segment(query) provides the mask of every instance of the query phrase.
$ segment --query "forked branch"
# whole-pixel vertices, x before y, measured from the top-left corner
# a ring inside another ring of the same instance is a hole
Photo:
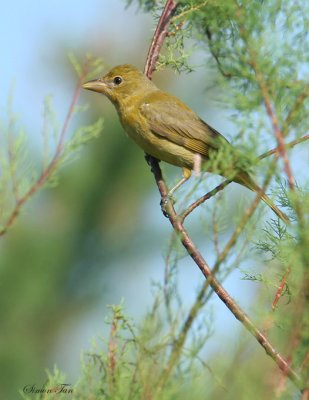
[[[161,197],[163,204],[163,210],[188,253],[204,275],[212,289],[233,314],[257,340],[265,350],[268,355],[275,361],[277,365],[296,385],[300,389],[302,389],[302,381],[299,375],[293,370],[289,364],[274,347],[267,338],[253,323],[247,315],[232,298],[215,277],[212,270],[195,245],[183,225],[184,215],[180,216],[176,213],[172,203],[167,196],[168,190],[161,171],[158,160],[150,156],[147,156],[147,161],[150,165],[156,181]],[[163,11],[155,32],[148,54],[144,72],[150,79],[153,71],[165,38],[167,34],[171,18],[177,7],[177,3],[173,0],[168,0]],[[224,188],[229,182],[227,181],[217,187],[214,191],[216,193]],[[249,215],[253,212],[259,200],[258,198],[249,210]],[[282,154],[282,148],[280,140],[278,144],[280,154]],[[211,195],[207,194],[204,201]],[[233,238],[233,243],[235,242],[235,238]],[[270,153],[276,152],[277,150]]]

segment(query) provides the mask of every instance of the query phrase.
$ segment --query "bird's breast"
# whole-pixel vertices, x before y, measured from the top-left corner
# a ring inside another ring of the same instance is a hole
[[[151,131],[148,123],[144,116],[137,110],[129,113],[127,107],[125,112],[118,111],[122,125],[129,137],[137,144],[148,154],[158,159],[180,167],[186,167],[192,169],[194,164],[194,154],[193,152],[166,139],[155,134]]]

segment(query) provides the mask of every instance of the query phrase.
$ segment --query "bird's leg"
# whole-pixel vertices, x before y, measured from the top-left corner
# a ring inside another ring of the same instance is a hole
[[[172,189],[170,189],[167,196],[170,197],[172,197],[172,194],[184,183],[191,177],[191,170],[185,167],[183,169],[183,178],[178,182],[177,183]]]
[[[167,205],[169,201],[173,203],[175,202],[172,196],[173,193],[184,183],[190,178],[191,174],[191,170],[187,168],[184,167],[183,170],[183,177],[173,188],[169,190],[168,194],[163,198],[162,198],[160,203],[163,213],[167,218],[168,216],[168,215],[165,210],[165,206]]]
[[[201,154],[197,153],[194,154],[194,159],[193,170],[196,177],[199,177],[201,174],[202,162],[202,158]]]

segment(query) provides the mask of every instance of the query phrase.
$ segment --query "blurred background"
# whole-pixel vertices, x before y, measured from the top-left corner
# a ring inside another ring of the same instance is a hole
[[[152,297],[152,282],[162,282],[164,271],[164,255],[171,233],[169,223],[162,215],[159,205],[159,196],[142,151],[131,142],[123,132],[113,107],[104,97],[84,91],[78,104],[90,104],[89,111],[82,116],[88,124],[100,116],[104,116],[104,129],[99,138],[91,141],[81,152],[79,158],[62,169],[59,182],[55,188],[42,191],[26,205],[12,230],[0,241],[0,307],[1,311],[0,334],[0,389],[5,399],[18,398],[17,391],[30,383],[41,387],[46,379],[46,370],[56,365],[66,373],[68,382],[73,384],[80,374],[80,355],[89,349],[93,338],[104,335],[106,328],[104,321],[108,312],[106,305],[124,302],[127,314],[137,319],[141,318],[150,306]],[[8,95],[14,83],[14,109],[26,130],[34,159],[42,153],[42,116],[44,96],[51,95],[59,123],[63,123],[76,82],[76,77],[66,55],[71,52],[82,55],[89,51],[103,58],[106,66],[102,73],[117,64],[130,63],[143,68],[155,21],[132,5],[128,8],[123,0],[60,1],[12,0],[1,5],[0,41],[2,52],[0,71],[0,97],[1,119],[5,116]],[[217,89],[204,90],[212,86],[213,72],[198,67],[206,62],[205,53],[201,56],[198,51],[192,57],[197,67],[195,73],[179,76],[170,71],[159,72],[153,77],[159,86],[180,97],[199,113],[205,120],[229,138],[235,133],[228,119],[229,110],[219,109],[213,101]],[[217,327],[226,327],[211,340],[209,348],[225,351],[221,335],[231,335],[231,341],[239,326],[221,304],[215,298],[210,309]],[[180,288],[183,303],[192,303],[202,276],[190,260],[184,257],[179,263]],[[239,282],[240,272],[236,271],[224,284],[241,304],[256,287],[244,281],[240,292],[234,282]],[[232,215],[240,205],[235,202],[235,191],[238,201],[242,193],[251,198],[247,191],[232,184],[229,190],[229,211]],[[174,168],[164,167],[169,182],[175,181],[181,172]],[[209,248],[201,241],[202,250],[206,253],[209,262],[214,261]],[[209,179],[209,188],[217,181]]]

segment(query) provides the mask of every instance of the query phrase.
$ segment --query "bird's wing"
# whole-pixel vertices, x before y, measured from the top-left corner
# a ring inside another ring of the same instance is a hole
[[[147,121],[152,132],[157,135],[162,137],[174,143],[184,147],[205,157],[207,157],[210,149],[217,150],[223,142],[227,143],[227,140],[217,131],[202,120],[187,106],[175,97],[161,91],[157,91],[146,97],[140,107],[140,111]]]

